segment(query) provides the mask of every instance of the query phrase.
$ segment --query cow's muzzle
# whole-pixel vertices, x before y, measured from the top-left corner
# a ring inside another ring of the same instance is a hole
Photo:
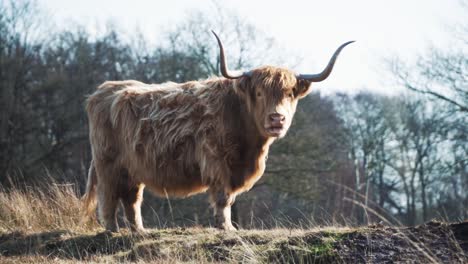
[[[285,116],[278,113],[274,113],[269,115],[267,124],[265,128],[268,135],[274,137],[278,137],[284,134],[285,127],[285,123],[286,119]]]

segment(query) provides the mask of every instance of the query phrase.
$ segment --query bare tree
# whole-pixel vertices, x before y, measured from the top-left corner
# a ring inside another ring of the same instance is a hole
[[[247,69],[267,64],[274,65],[279,65],[287,63],[297,65],[299,61],[298,57],[281,50],[273,38],[268,36],[257,28],[246,19],[222,6],[221,2],[213,1],[213,7],[209,12],[195,11],[189,13],[186,20],[168,31],[164,39],[167,39],[161,47],[176,54],[179,53],[188,54],[203,66],[204,74],[203,78],[212,75],[218,75],[219,71],[219,65],[217,47],[210,30],[216,31],[223,40],[225,46],[230,47],[226,50],[230,69]]]
[[[387,169],[389,141],[391,141],[391,131],[387,121],[391,99],[386,97],[368,93],[361,93],[352,97],[344,94],[337,95],[335,103],[341,118],[345,124],[346,130],[348,149],[348,156],[354,165],[355,187],[355,191],[353,195],[353,200],[360,200],[364,198],[363,204],[367,207],[378,207],[375,209],[381,211],[385,208],[395,209],[401,212],[401,207],[392,198],[392,194],[395,190],[396,182],[384,176]],[[362,214],[355,215],[361,223],[366,219],[366,211],[361,211]]]
[[[465,187],[468,181],[467,170],[468,152],[467,147],[468,121],[468,56],[466,47],[468,28],[465,24],[454,27],[452,45],[450,50],[444,50],[433,48],[429,49],[424,55],[419,56],[414,64],[403,63],[400,59],[389,60],[389,68],[392,75],[399,84],[415,94],[409,93],[412,98],[418,94],[423,97],[412,102],[407,102],[404,108],[408,109],[408,118],[402,120],[406,133],[401,134],[400,146],[409,146],[400,153],[408,153],[413,155],[407,160],[413,164],[406,166],[407,172],[403,173],[404,167],[400,166],[397,173],[401,175],[414,171],[410,175],[411,180],[406,181],[408,190],[411,194],[407,195],[407,199],[412,199],[410,209],[415,214],[418,200],[421,204],[422,209],[422,220],[426,220],[431,214],[432,208],[436,207],[440,211],[445,211],[443,215],[453,220],[467,215],[467,195],[460,189]],[[414,196],[415,188],[419,188],[421,197],[417,200]],[[435,180],[439,183],[438,188],[428,188]],[[462,1],[462,9],[468,10],[467,1]],[[435,110],[427,110],[428,105]],[[435,150],[439,152],[438,156],[434,155]],[[427,195],[440,197],[434,199]],[[431,174],[430,170],[438,172]],[[440,176],[435,178],[435,174]]]
[[[31,111],[32,100],[28,95],[32,88],[31,84],[35,74],[33,68],[41,63],[38,59],[38,51],[42,49],[42,46],[33,41],[33,34],[37,31],[39,15],[37,13],[37,6],[28,1],[5,1],[0,4],[0,116],[0,156],[1,158],[0,169],[2,173],[14,168],[20,168],[22,163],[27,160],[27,144],[29,132],[35,129],[34,116],[31,116]]]
[[[405,63],[398,59],[388,60],[389,70],[400,84],[410,90],[427,96],[445,103],[455,111],[465,115],[468,111],[468,51],[467,47],[468,41],[468,24],[462,24],[452,27],[453,37],[450,49],[444,50],[433,48],[429,49],[425,54],[418,57],[417,62],[413,65]],[[464,0],[460,2],[462,10],[468,11],[468,1]]]
[[[428,96],[447,103],[455,111],[467,114],[468,110],[468,54],[463,50],[447,52],[439,51],[441,50],[431,49],[428,55],[418,58],[418,63],[414,66],[408,66],[397,60],[391,61],[391,70],[400,84],[408,89]]]
[[[447,153],[443,153],[443,144],[444,140],[442,129],[444,126],[444,115],[435,109],[433,104],[426,102],[422,99],[408,99],[398,100],[394,110],[395,115],[391,126],[393,131],[396,145],[392,152],[392,159],[387,163],[397,174],[400,178],[402,183],[406,199],[406,221],[410,224],[414,224],[419,218],[417,214],[418,208],[417,204],[421,203],[421,208],[422,212],[420,218],[423,222],[429,219],[428,191],[431,185],[438,181],[439,173],[437,167]]]

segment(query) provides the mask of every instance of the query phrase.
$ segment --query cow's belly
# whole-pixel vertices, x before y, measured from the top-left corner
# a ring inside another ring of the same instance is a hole
[[[153,168],[147,168],[143,170],[136,170],[135,175],[138,180],[145,184],[147,188],[156,194],[163,197],[184,197],[204,192],[208,189],[208,185],[202,183],[199,167],[193,165],[190,166],[181,162],[173,161],[164,163],[164,166],[158,166],[154,164]]]
[[[201,181],[185,181],[181,180],[176,182],[169,180],[170,181],[162,180],[160,176],[154,178],[145,180],[144,182],[147,188],[151,190],[151,191],[159,196],[164,197],[185,197],[193,195],[198,193],[205,192],[208,188],[208,186],[201,183]]]

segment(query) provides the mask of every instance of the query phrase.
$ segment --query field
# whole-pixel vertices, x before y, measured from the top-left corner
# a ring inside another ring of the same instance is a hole
[[[226,232],[207,227],[174,228],[170,229],[150,229],[144,234],[133,234],[124,228],[118,233],[106,232],[93,221],[84,222],[80,214],[80,202],[74,190],[69,186],[53,185],[48,192],[24,189],[4,190],[0,192],[0,263],[42,263],[96,262],[100,263],[119,262],[159,262],[165,263],[194,262],[198,263],[221,262],[269,263],[273,262],[290,263],[369,263],[396,262],[443,263],[466,263],[468,259],[468,222],[450,223],[432,221],[416,227],[394,227],[378,224],[360,227],[312,227],[305,229],[242,230],[235,232]]]

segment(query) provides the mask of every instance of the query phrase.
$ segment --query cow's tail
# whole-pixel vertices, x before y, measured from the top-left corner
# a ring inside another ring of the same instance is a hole
[[[86,189],[85,193],[81,199],[82,201],[82,213],[84,218],[88,220],[90,216],[94,215],[97,203],[96,200],[96,192],[97,178],[95,166],[94,164],[94,160],[92,160],[90,165],[87,182]]]

